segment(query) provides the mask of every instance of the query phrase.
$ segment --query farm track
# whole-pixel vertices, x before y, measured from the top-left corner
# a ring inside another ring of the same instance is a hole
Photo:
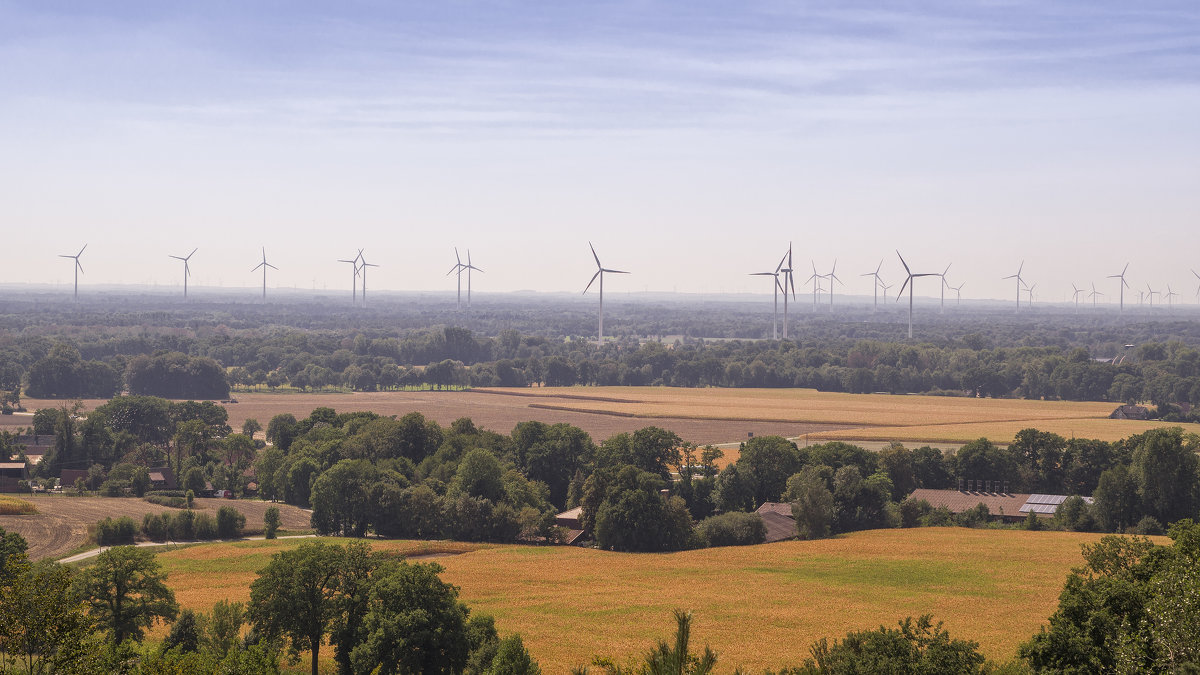
[[[20,534],[29,544],[28,555],[33,559],[60,558],[87,542],[89,527],[107,517],[131,516],[139,525],[144,515],[179,510],[153,504],[137,498],[74,497],[57,495],[22,496],[36,506],[40,514],[21,516],[0,516],[0,528]],[[214,516],[219,506],[230,505],[246,516],[246,531],[250,533],[261,532],[265,510],[273,504],[265,502],[200,498],[196,500],[197,509]],[[308,512],[286,504],[275,504],[280,510],[282,530],[303,530],[310,528]]]

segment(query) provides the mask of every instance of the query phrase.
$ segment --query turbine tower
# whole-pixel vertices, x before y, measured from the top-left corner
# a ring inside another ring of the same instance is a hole
[[[601,263],[596,253],[593,245],[589,241],[589,245],[597,266],[597,271],[589,282],[583,293],[586,294],[594,282],[599,278],[599,308],[598,331],[598,343],[603,345],[603,299],[604,273],[627,274],[630,272],[613,269],[604,268]]]
[[[362,286],[361,299],[363,305],[365,308],[367,287],[367,267],[377,267],[380,265],[368,263],[362,255],[362,249],[359,250],[359,259],[361,260],[359,267],[362,277]]]
[[[952,263],[945,268],[944,272],[938,275],[941,279],[941,296],[939,313],[944,314],[944,290],[949,287],[951,288],[946,280],[946,275],[952,264]]]
[[[873,285],[874,301],[873,312],[876,312],[878,307],[878,292],[880,287],[883,283],[879,273],[883,263],[883,258],[874,272],[862,274],[863,277],[869,276],[873,277]]]
[[[961,290],[965,283],[965,282],[959,284],[959,286],[955,287],[951,287],[956,293],[956,306],[960,305],[961,301]]]
[[[916,274],[912,273],[909,267],[897,249],[897,254],[905,270],[907,276],[895,300],[899,301],[906,287],[909,291],[908,331],[909,340],[913,335],[912,321],[913,313],[913,289],[915,285],[914,279],[918,277],[933,276],[939,276],[935,273],[922,273]]]
[[[1033,299],[1034,295],[1034,290],[1037,284],[1035,282],[1032,286],[1027,286],[1025,290],[1028,294],[1027,308],[1032,308]]]
[[[1081,289],[1077,287],[1072,283],[1073,293],[1072,298],[1075,304],[1076,314],[1078,314],[1079,308],[1079,303],[1080,295],[1085,293],[1087,289]]]
[[[452,274],[456,274],[457,278],[457,309],[461,310],[461,281],[462,273],[466,266],[462,262],[456,247],[455,246],[456,263],[449,271],[446,276]]]
[[[786,266],[779,269],[784,274],[783,283],[784,310],[783,319],[783,339],[788,339],[789,335],[789,325],[788,310],[789,304],[788,291],[791,291],[792,299],[795,299],[795,293],[793,269],[792,242],[789,241],[789,245],[786,255]]]
[[[468,282],[468,307],[471,306],[472,287],[471,274],[472,271],[479,271],[483,274],[483,270],[473,265],[471,261],[471,256],[468,248],[468,262],[465,268],[467,272]]]
[[[1093,302],[1093,309],[1096,309],[1096,297],[1105,295],[1097,290],[1093,281],[1091,284],[1091,291],[1089,295]]]
[[[262,267],[263,275],[262,296],[265,301],[266,295],[267,268],[278,270],[278,268],[268,262],[265,255],[265,247],[262,248],[262,261],[250,271],[254,272]]]
[[[1200,285],[1198,285],[1196,293],[1198,300],[1200,300]],[[1200,279],[1200,274],[1198,274],[1195,270],[1191,270],[1194,276],[1196,276],[1199,281]]]
[[[782,286],[779,280],[780,273],[786,261],[787,255],[785,254],[773,272],[769,271],[768,272],[748,273],[752,276],[769,276],[773,278],[774,298],[773,330],[772,335],[772,340],[778,340],[778,316],[779,292]]]
[[[1178,293],[1173,291],[1170,285],[1167,285],[1168,291],[1165,296],[1168,302],[1169,311],[1173,311],[1173,303],[1172,298],[1179,295]]]
[[[1023,261],[1022,261],[1016,274],[1001,278],[1003,280],[1012,279],[1016,279],[1016,303],[1017,311],[1019,311],[1020,303],[1020,295],[1024,281],[1021,276],[1021,272],[1023,269]]]
[[[64,255],[60,254],[58,257],[70,258],[74,260],[74,301],[78,301],[78,276],[81,271],[82,273],[82,267],[79,259],[86,248],[87,244],[85,244],[76,255]]]
[[[362,257],[362,249],[360,248],[355,258],[353,259],[339,259],[338,262],[347,263],[352,264],[352,304],[357,305],[357,282],[360,271],[359,261]]]
[[[819,293],[824,289],[819,288],[820,280],[825,277],[818,274],[815,267],[815,261],[811,261],[813,273],[807,281],[813,281],[813,306],[812,310],[815,314],[817,306]]]
[[[1120,311],[1123,312],[1123,292],[1125,287],[1130,287],[1125,278],[1126,272],[1129,266],[1128,262],[1120,274],[1116,275],[1109,275],[1108,278],[1116,278],[1120,279],[1119,289],[1120,291]]]
[[[171,255],[168,257],[182,261],[184,264],[184,298],[187,299],[188,289],[188,279],[190,275],[190,271],[189,260],[199,248],[194,248],[192,252],[185,257]]]
[[[1154,295],[1162,295],[1161,291],[1157,291],[1153,290],[1149,283],[1147,283],[1147,295],[1149,300],[1149,304],[1152,309],[1153,305]]]
[[[830,294],[830,311],[832,314],[834,295],[834,283],[835,281],[840,284],[844,284],[841,279],[836,276],[836,268],[837,261],[836,257],[831,270],[831,272],[823,276],[831,281],[829,290]]]

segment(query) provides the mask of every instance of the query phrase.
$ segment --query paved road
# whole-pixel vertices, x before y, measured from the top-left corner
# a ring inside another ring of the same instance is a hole
[[[230,540],[180,541],[156,542],[139,542],[133,545],[139,547],[156,547],[210,543],[215,543],[225,541],[260,541],[266,538],[262,536],[250,537]],[[78,554],[60,559],[59,563],[73,563],[95,557],[112,547],[101,547]],[[317,536],[312,534],[306,535],[291,535],[276,537],[280,539],[311,538]]]

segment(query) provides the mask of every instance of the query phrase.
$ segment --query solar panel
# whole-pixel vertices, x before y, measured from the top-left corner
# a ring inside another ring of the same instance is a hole
[[[1040,514],[1055,514],[1058,506],[1049,504],[1041,504],[1027,503],[1019,509],[1019,512],[1024,513],[1032,512]]]
[[[1068,497],[1063,495],[1031,494],[1027,500],[1027,503],[1032,504],[1041,504],[1058,505],[1065,501]]]

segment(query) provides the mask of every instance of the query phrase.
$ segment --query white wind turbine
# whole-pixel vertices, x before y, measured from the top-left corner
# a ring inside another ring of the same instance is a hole
[[[1027,308],[1032,308],[1033,301],[1034,295],[1034,291],[1038,283],[1035,283],[1030,286],[1027,286],[1025,290],[1027,291],[1028,297]]]
[[[1119,289],[1120,291],[1120,311],[1123,312],[1123,292],[1125,287],[1130,287],[1125,278],[1125,275],[1128,269],[1130,263],[1127,262],[1125,267],[1119,275],[1109,275],[1108,278],[1116,278],[1120,279]]]
[[[360,249],[359,254],[359,258],[361,261],[359,267],[362,277],[362,290],[361,297],[363,306],[365,307],[367,290],[367,267],[377,267],[380,265],[368,263],[362,255],[362,250]]]
[[[184,264],[184,298],[187,299],[188,289],[188,279],[190,276],[190,271],[189,260],[199,248],[194,248],[192,252],[185,257],[169,255],[170,258],[176,259],[182,261]]]
[[[360,272],[360,267],[359,263],[362,256],[363,249],[359,248],[357,253],[355,259],[339,259],[338,262],[347,263],[352,264],[352,304],[357,305],[357,282]]]
[[[593,245],[589,241],[589,245],[597,266],[597,271],[589,282],[583,293],[586,294],[594,282],[599,278],[599,309],[598,332],[598,340],[599,344],[603,345],[603,299],[604,277],[604,273],[625,274],[630,274],[630,272],[613,269],[604,268],[601,263],[596,253]]]
[[[1105,295],[1101,292],[1097,291],[1094,282],[1091,282],[1091,291],[1089,295],[1093,302],[1093,309],[1096,309],[1096,298]]]
[[[79,259],[86,248],[87,244],[85,244],[76,255],[65,255],[61,254],[57,257],[69,258],[74,260],[74,300],[78,301],[78,276],[83,270]]]
[[[812,310],[815,314],[817,307],[819,294],[823,289],[820,288],[820,280],[825,277],[818,274],[815,267],[815,261],[811,261],[812,265],[812,274],[807,281],[813,281],[813,306]]]
[[[946,280],[946,275],[952,264],[953,263],[947,265],[943,273],[939,274],[941,281],[941,288],[940,286],[941,294],[939,314],[940,313],[944,314],[944,293],[946,288],[951,288]]]
[[[462,263],[456,247],[454,248],[456,259],[456,263],[449,271],[446,276],[452,274],[456,274],[457,278],[457,308],[461,310],[461,282],[462,272],[468,267]]]
[[[479,271],[483,274],[483,270],[477,267],[472,264],[470,251],[468,248],[468,261],[465,268],[467,273],[468,281],[468,307],[471,307],[472,285],[472,278],[471,271]]]
[[[961,305],[961,290],[965,283],[966,282],[962,282],[956,287],[949,287],[956,292],[956,306]]]
[[[1017,311],[1019,311],[1020,303],[1020,295],[1024,281],[1021,275],[1023,268],[1023,261],[1022,261],[1016,274],[1001,278],[1003,280],[1012,279],[1016,279],[1016,303]]]
[[[1200,286],[1199,284],[1197,288],[1196,295],[1197,299],[1200,300]],[[1195,270],[1191,270],[1194,276],[1196,276],[1199,281],[1200,279],[1200,274],[1198,274]]]
[[[1153,290],[1149,283],[1147,283],[1147,294],[1149,302],[1150,307],[1153,308],[1154,304],[1154,295],[1162,295],[1161,291],[1157,291]]]
[[[1170,285],[1168,283],[1167,287],[1168,291],[1165,296],[1168,302],[1168,306],[1169,310],[1173,312],[1173,303],[1172,298],[1179,295],[1178,293],[1173,291]]]
[[[789,304],[789,288],[791,293],[792,299],[795,299],[794,275],[793,262],[792,242],[789,241],[789,245],[786,255],[786,266],[781,267],[779,271],[783,274],[783,281],[782,286],[784,302],[783,323],[783,339],[788,339],[789,335],[789,316],[788,312]]]
[[[830,286],[829,290],[830,296],[830,311],[832,314],[834,297],[834,282],[844,285],[841,279],[836,276],[836,268],[837,260],[836,257],[830,272],[823,276],[830,281]]]
[[[879,273],[883,263],[883,259],[881,259],[876,271],[860,275],[865,277],[869,276],[873,277],[873,283],[874,301],[873,312],[876,312],[878,307],[878,292],[880,287],[883,283]]]
[[[915,284],[914,280],[918,277],[933,276],[939,276],[935,273],[922,273],[916,274],[912,273],[909,267],[897,249],[897,254],[905,270],[907,276],[896,298],[898,302],[907,286],[909,293],[908,330],[908,336],[910,340],[913,335],[912,321],[913,313],[913,291]]]
[[[778,316],[779,294],[782,286],[779,280],[779,276],[787,258],[786,253],[773,272],[769,271],[768,272],[748,273],[752,276],[769,276],[773,278],[774,298],[774,304],[773,327],[772,340],[778,339]],[[785,291],[785,300],[786,298],[786,289]]]
[[[1072,283],[1073,292],[1072,299],[1075,304],[1076,314],[1078,314],[1079,309],[1079,305],[1080,295],[1086,293],[1086,289],[1081,289],[1076,286]]]
[[[262,296],[265,301],[266,296],[267,268],[278,270],[278,268],[268,262],[265,255],[265,247],[262,248],[262,261],[251,270],[252,272],[262,268],[263,273]]]

